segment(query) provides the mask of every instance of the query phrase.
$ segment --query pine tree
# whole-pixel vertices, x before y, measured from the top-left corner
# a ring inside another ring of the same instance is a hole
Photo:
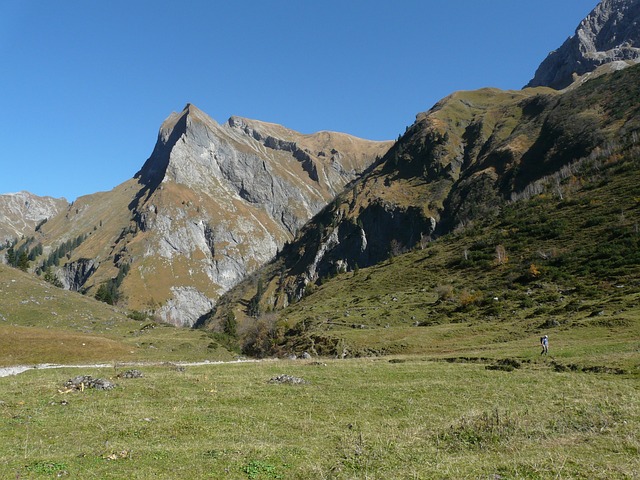
[[[237,321],[234,312],[230,310],[227,314],[224,320],[223,329],[224,333],[229,336],[233,338],[237,338]]]
[[[248,307],[248,312],[247,312],[249,316],[257,318],[261,313],[260,302],[262,297],[264,293],[264,287],[262,278],[259,278],[258,281],[256,294],[254,296],[250,301]]]
[[[61,282],[57,277],[52,271],[50,266],[47,266],[44,272],[44,280],[49,283],[59,288],[63,288],[63,284]]]
[[[16,267],[16,256],[15,251],[12,246],[7,250],[6,256],[6,260],[8,265]]]
[[[21,270],[26,272],[28,270],[29,266],[29,260],[28,255],[26,251],[22,250],[19,255],[17,261],[17,265],[15,266]]]

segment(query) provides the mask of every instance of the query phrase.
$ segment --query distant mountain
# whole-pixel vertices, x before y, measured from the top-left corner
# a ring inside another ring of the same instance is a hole
[[[611,64],[616,70],[631,64],[640,62],[640,0],[603,0],[595,8],[580,24],[572,37],[568,38],[560,48],[550,53],[537,70],[533,79],[528,83],[527,87],[547,86],[556,89],[566,88],[580,77],[604,65]]]
[[[326,132],[304,135],[278,125],[234,117],[222,126],[191,104],[181,112],[171,114],[161,127],[153,153],[135,177],[110,191],[81,197],[34,233],[30,245],[42,244],[44,252],[34,263],[40,265],[52,264],[65,288],[86,292],[133,309],[152,312],[165,322],[189,327],[214,306],[219,296],[275,255],[314,214],[390,148],[392,142],[373,142],[338,133]]]
[[[0,194],[0,244],[4,245],[7,241],[11,242],[19,239],[23,236],[32,234],[34,230],[41,222],[45,221],[54,216],[61,211],[67,208],[68,202],[62,198],[58,199],[50,197],[40,197],[25,191],[16,193]]]

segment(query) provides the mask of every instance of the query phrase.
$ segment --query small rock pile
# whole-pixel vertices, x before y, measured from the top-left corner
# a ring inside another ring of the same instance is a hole
[[[86,389],[91,388],[99,390],[110,390],[114,388],[115,384],[107,380],[99,378],[95,379],[89,375],[80,375],[68,380],[64,385],[67,389],[76,390],[82,390]]]
[[[301,378],[283,374],[277,376],[270,379],[268,383],[279,384],[307,384],[308,382]]]
[[[118,378],[128,378],[126,379],[133,378],[143,378],[143,374],[140,370],[134,369],[130,370],[128,370],[124,372],[117,375]]]

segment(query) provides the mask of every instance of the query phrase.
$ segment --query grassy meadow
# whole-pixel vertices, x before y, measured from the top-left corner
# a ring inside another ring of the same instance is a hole
[[[344,479],[573,478],[596,479],[635,478],[640,468],[640,385],[636,376],[554,370],[549,359],[532,361],[510,371],[489,368],[482,362],[447,362],[414,356],[321,361],[268,361],[250,364],[225,364],[177,369],[171,365],[141,368],[145,377],[134,379],[117,378],[118,369],[90,369],[34,370],[0,380],[0,449],[3,459],[0,478],[119,478]],[[65,392],[63,382],[80,373],[114,380],[118,387],[109,391],[90,390]],[[283,373],[302,378],[309,383],[298,385],[269,383],[270,378]]]

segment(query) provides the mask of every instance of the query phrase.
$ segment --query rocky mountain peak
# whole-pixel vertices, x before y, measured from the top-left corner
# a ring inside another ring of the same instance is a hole
[[[640,0],[602,0],[586,18],[582,20],[572,37],[568,38],[560,48],[550,53],[537,70],[533,79],[528,83],[526,87],[547,86],[559,90],[568,87],[579,77],[604,65],[617,62],[617,69],[625,62],[630,64],[640,62]]]
[[[135,177],[149,188],[154,189],[164,180],[171,162],[189,159],[188,155],[176,155],[174,150],[181,140],[183,144],[189,139],[189,143],[195,142],[204,145],[208,144],[207,138],[211,136],[211,132],[219,130],[220,126],[217,122],[192,104],[188,103],[181,112],[173,112],[165,119],[160,128],[157,141],[152,154]]]
[[[235,117],[221,125],[192,104],[187,104],[181,111],[171,113],[161,125],[153,151],[133,180],[126,182],[109,192],[89,196],[47,223],[40,236],[46,252],[71,238],[87,238],[80,247],[68,256],[56,273],[69,288],[86,291],[91,295],[125,269],[127,273],[119,290],[130,309],[149,310],[168,323],[190,326],[213,307],[220,295],[274,256],[308,220],[330,202],[333,197],[391,147],[391,142],[369,141],[338,133],[322,132],[306,135],[276,124]]]

